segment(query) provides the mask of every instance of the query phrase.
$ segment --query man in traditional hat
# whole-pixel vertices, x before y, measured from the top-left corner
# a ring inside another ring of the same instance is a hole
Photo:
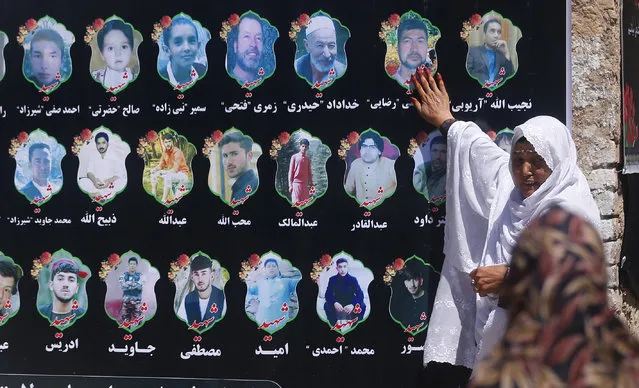
[[[336,60],[337,53],[336,30],[333,20],[326,16],[314,16],[306,27],[304,45],[307,53],[295,61],[295,68],[298,74],[312,84],[317,85],[330,82],[339,77],[345,72],[346,66],[342,63]]]
[[[219,264],[214,267],[212,261],[204,255],[198,255],[192,261],[190,267],[190,278],[195,288],[186,295],[184,303],[187,317],[187,322],[189,325],[206,321],[213,317],[212,325],[222,317],[225,297],[223,291],[213,285],[219,275],[220,271]]]

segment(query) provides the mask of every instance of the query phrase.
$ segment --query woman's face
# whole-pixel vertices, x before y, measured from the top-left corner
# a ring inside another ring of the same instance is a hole
[[[274,277],[278,275],[279,275],[279,269],[276,263],[271,261],[272,262],[268,262],[265,266],[267,277]]]
[[[545,161],[535,150],[533,145],[527,142],[517,142],[514,147],[511,156],[513,174],[513,178],[515,185],[522,195],[523,198],[528,198],[545,182],[552,172],[552,171],[547,165]]]
[[[120,30],[114,29],[107,33],[104,38],[102,51],[101,52],[101,56],[109,68],[115,71],[122,72],[124,71],[129,62],[132,51],[132,46],[125,34]]]

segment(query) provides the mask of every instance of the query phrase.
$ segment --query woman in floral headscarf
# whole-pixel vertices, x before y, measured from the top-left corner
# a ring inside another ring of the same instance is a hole
[[[510,154],[501,149],[473,122],[455,121],[451,113],[449,98],[440,75],[433,77],[428,71],[420,69],[412,80],[417,92],[411,100],[421,116],[447,136],[446,222],[444,248],[445,259],[428,330],[424,351],[424,365],[431,361],[444,362],[471,368],[500,341],[506,328],[508,318],[505,310],[497,306],[499,292],[508,271],[512,250],[518,237],[529,222],[555,205],[560,205],[585,217],[594,225],[599,225],[599,212],[584,176],[577,164],[577,152],[569,131],[559,120],[548,116],[534,117],[515,128]]]
[[[524,387],[639,387],[639,342],[633,338],[607,305],[606,296],[606,269],[601,240],[593,227],[582,218],[557,207],[531,223],[523,233],[513,252],[510,274],[503,287],[500,302],[510,313],[510,321],[503,340],[486,359],[478,363],[471,386],[476,387],[496,387],[501,386]]]

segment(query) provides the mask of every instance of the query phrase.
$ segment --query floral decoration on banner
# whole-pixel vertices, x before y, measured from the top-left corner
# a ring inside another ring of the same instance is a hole
[[[428,141],[429,138],[427,133],[423,131],[420,131],[417,135],[416,137],[410,139],[409,143],[409,147],[407,151],[407,152],[412,158],[418,149],[420,144],[422,144],[427,141]]]
[[[74,136],[72,148],[72,153],[77,156],[81,149],[84,145],[88,145],[90,141],[93,137],[92,131],[86,127],[85,129],[81,131],[80,135]]]
[[[90,44],[93,39],[102,28],[104,27],[105,23],[103,19],[99,18],[96,18],[92,24],[86,27],[86,32],[84,38],[84,42],[88,45]]]
[[[245,281],[249,274],[257,269],[260,263],[261,257],[257,254],[254,253],[249,256],[248,260],[241,261],[241,270],[239,276],[242,281]]]
[[[310,274],[311,280],[316,283],[318,283],[321,272],[329,270],[332,262],[332,257],[328,254],[323,254],[320,259],[320,261],[313,262],[313,268]]]
[[[389,18],[381,23],[381,28],[378,34],[381,40],[387,43],[397,43],[397,39],[396,32],[401,20],[400,15],[394,13],[389,16]]]
[[[383,278],[384,283],[388,286],[390,286],[395,275],[405,267],[405,261],[401,258],[396,258],[393,263],[386,266],[385,271]]]
[[[228,37],[228,35],[233,27],[239,24],[240,19],[239,15],[234,13],[229,16],[228,19],[222,22],[222,29],[221,29],[219,34],[221,39],[226,42]]]
[[[205,138],[204,141],[205,143],[202,149],[203,155],[208,158],[210,155],[211,151],[216,144],[222,139],[224,135],[222,131],[220,130],[214,130],[211,136]]]
[[[306,13],[302,13],[297,19],[291,22],[291,28],[289,32],[289,38],[294,41],[296,40],[297,35],[301,30],[304,26],[304,28],[309,24],[310,20],[310,16]]]
[[[623,96],[623,128],[626,138],[626,147],[634,147],[635,143],[639,138],[639,132],[635,118],[635,113],[636,115],[634,92],[630,85],[625,84]]]
[[[278,138],[272,140],[271,147],[269,154],[272,159],[277,159],[278,155],[278,152],[281,150],[282,146],[287,144],[290,140],[291,135],[287,132],[281,132],[278,137]]]
[[[469,20],[463,22],[462,26],[462,30],[460,33],[460,38],[467,43],[469,43],[470,33],[474,31],[478,31],[481,25],[482,21],[482,16],[478,14],[473,14]]]
[[[44,266],[49,264],[51,262],[52,256],[50,252],[46,251],[40,255],[40,257],[33,260],[33,266],[30,272],[32,277],[37,280],[38,277],[40,272],[44,267]]]
[[[19,32],[17,38],[17,42],[22,46],[27,36],[32,32],[38,27],[38,24],[36,20],[32,18],[29,18],[25,23],[25,24],[19,27]]]
[[[170,263],[170,270],[168,274],[169,280],[175,282],[177,275],[180,271],[186,271],[186,267],[190,265],[190,259],[188,255],[184,254],[180,254],[177,260]]]
[[[109,273],[113,268],[117,268],[118,264],[121,262],[119,254],[113,253],[107,258],[108,259],[101,262],[101,267],[99,273],[99,277],[101,281],[105,281]]]
[[[155,130],[151,130],[143,137],[139,138],[139,143],[136,151],[139,156],[143,158],[150,152],[151,152],[150,148],[150,144],[158,140],[159,137],[157,132]]]
[[[153,24],[153,31],[151,35],[152,40],[156,43],[159,41],[163,33],[164,29],[170,26],[172,22],[172,20],[170,16],[166,15],[164,15],[159,22]]]
[[[341,139],[340,143],[340,147],[338,151],[338,155],[340,159],[345,160],[347,153],[350,149],[352,145],[356,144],[359,140],[359,133],[354,131],[353,131],[348,134],[347,138],[345,138]]]
[[[26,147],[26,145],[29,139],[29,135],[26,131],[21,131],[16,138],[12,139],[10,143],[9,153],[11,157],[15,158],[15,156],[17,152],[20,148]]]

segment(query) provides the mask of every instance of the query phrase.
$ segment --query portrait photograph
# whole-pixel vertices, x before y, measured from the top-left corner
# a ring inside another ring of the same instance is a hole
[[[74,139],[72,150],[79,160],[79,166],[77,176],[77,182],[80,190],[88,195],[92,201],[101,204],[105,204],[113,200],[117,194],[123,191],[127,185],[127,174],[125,162],[126,158],[130,152],[130,146],[108,128],[101,126],[92,131],[87,129]]]
[[[514,131],[509,128],[504,128],[498,132],[495,139],[495,143],[502,149],[509,154],[511,153],[512,145],[512,140],[514,135]]]
[[[276,160],[277,166],[275,181],[275,187],[279,195],[287,200],[292,206],[301,210],[309,206],[326,193],[328,186],[328,179],[326,167],[326,163],[331,154],[330,148],[319,139],[301,128],[289,134],[283,131],[274,142],[270,151],[270,156]]]
[[[189,193],[193,186],[193,176],[191,163],[197,152],[195,146],[188,142],[187,138],[174,130],[168,127],[158,132],[152,130],[147,132],[145,137],[140,138],[137,150],[138,156],[144,160],[144,167],[142,182],[144,190],[158,201],[167,207],[172,206]]]
[[[431,202],[438,204],[444,202],[446,198],[446,178],[447,156],[447,142],[446,137],[442,135],[440,130],[432,131],[419,145],[413,156],[415,167],[413,173],[413,185],[416,191],[423,195],[427,199]]]
[[[398,82],[403,88],[410,89],[410,76],[415,73],[417,69],[423,66],[432,72],[436,72],[438,67],[438,59],[435,46],[441,36],[440,30],[427,19],[422,17],[414,11],[410,11],[401,15],[397,14],[391,14],[388,19],[382,22],[379,36],[386,44],[386,53],[384,61],[385,70],[387,75]]]
[[[345,49],[346,43],[351,34],[348,28],[342,25],[339,20],[322,11],[318,11],[309,16],[308,14],[301,14],[298,19],[292,22],[289,37],[296,43],[296,49],[294,63],[294,68],[298,76],[303,79],[314,89],[320,91],[332,85],[334,81],[343,76],[347,69],[347,57]]]
[[[72,72],[72,62],[70,52],[71,45],[76,41],[72,32],[67,30],[65,26],[49,16],[46,16],[38,20],[28,19],[25,25],[19,27],[18,42],[24,47],[23,71],[24,77],[36,87],[40,92],[48,94],[57,89],[60,85],[68,80]]]
[[[61,167],[61,162],[66,153],[65,148],[56,139],[39,128],[30,133],[20,132],[17,138],[12,140],[9,152],[14,158],[16,162],[16,169],[14,179],[14,184],[17,190],[32,204],[40,206],[47,202],[62,189],[63,181],[63,175]]]
[[[468,43],[468,50],[466,62],[466,69],[469,75],[480,83],[483,87],[492,91],[503,85],[509,79],[515,76],[519,66],[516,48],[517,43],[522,36],[522,31],[509,20],[493,10],[482,16],[475,14],[463,24],[462,37]]]
[[[4,53],[4,49],[8,42],[8,38],[6,34],[2,31],[0,31],[0,81],[3,79],[6,73],[6,65]]]
[[[151,320],[157,311],[157,302],[155,292],[155,284],[160,278],[160,272],[151,265],[149,261],[131,250],[121,255],[111,254],[104,263],[109,265],[109,270],[100,273],[100,277],[106,284],[107,288],[104,305],[106,314],[117,323],[119,328],[132,332],[143,326],[145,322]],[[101,268],[105,270],[105,264]]]
[[[225,67],[229,76],[236,80],[243,89],[251,90],[260,85],[263,81],[272,76],[276,68],[276,60],[274,50],[274,45],[279,36],[278,30],[266,19],[262,18],[256,13],[251,10],[240,15],[232,14],[222,25],[220,35],[227,45],[227,52],[225,60]]]
[[[346,163],[346,169],[344,177],[344,189],[349,196],[356,200],[359,205],[368,209],[378,206],[395,192],[397,185],[397,180],[395,170],[395,162],[400,154],[399,148],[373,129],[367,129],[360,134],[351,131],[347,139],[343,139],[339,155]]]
[[[183,13],[179,13],[173,17],[164,15],[159,22],[155,24],[152,37],[159,47],[159,52],[157,62],[157,70],[161,78],[169,82],[175,90],[182,92],[194,86],[197,81],[205,76],[208,68],[208,61],[206,53],[206,45],[211,37],[210,32],[202,26],[200,22]]]
[[[342,335],[354,329],[370,315],[371,308],[368,287],[374,277],[372,271],[360,261],[355,259],[349,254],[345,252],[340,252],[332,257],[327,266],[320,272],[317,280],[318,288],[318,296],[316,302],[316,310],[320,319],[328,324],[331,329]]]
[[[12,258],[7,256],[0,252],[0,327],[7,323],[10,319],[18,313],[21,304],[19,290],[18,288],[20,279],[21,279],[24,273],[22,268],[14,262]]]
[[[392,319],[400,325],[408,335],[415,335],[427,329],[439,278],[439,274],[435,272],[432,266],[416,256],[411,256],[405,262],[401,259],[396,259],[394,266],[396,270],[390,284],[391,294],[389,305],[389,311]]]
[[[299,302],[296,287],[302,276],[300,270],[293,266],[291,262],[282,258],[277,254],[271,251],[259,257],[259,262],[248,271],[247,276],[243,279],[247,286],[247,292],[245,300],[245,311],[248,317],[257,324],[258,328],[271,334],[283,328],[286,324],[297,316],[299,309]]]
[[[105,20],[99,18],[94,20],[92,24],[88,26],[84,39],[85,43],[91,48],[91,55],[89,70],[93,79],[100,84],[109,92],[116,94],[126,88],[132,81],[136,80],[140,72],[140,62],[138,54],[138,48],[143,39],[142,34],[131,25],[115,15]]]
[[[187,324],[189,330],[193,330],[200,334],[210,329],[226,316],[227,307],[224,288],[230,277],[229,272],[221,266],[220,262],[200,251],[190,256],[184,254],[180,255],[177,260],[171,264],[171,272],[176,291],[173,307],[174,311],[178,318]]]
[[[52,254],[48,252],[43,252],[38,259],[34,260],[34,264],[31,273],[38,280],[38,290],[36,304],[38,311],[51,325],[60,330],[71,326],[86,313],[88,306],[88,298],[86,290],[86,283],[91,276],[91,272],[88,266],[83,264],[81,260],[75,257],[64,249],[60,249]]]
[[[259,178],[257,166],[258,159],[262,154],[262,149],[260,145],[254,142],[252,138],[234,127],[223,133],[219,131],[215,131],[210,138],[205,139],[204,154],[209,160],[210,166],[208,181],[208,185],[212,193],[219,197],[225,203],[232,207],[241,205],[253,195],[259,188]]]

